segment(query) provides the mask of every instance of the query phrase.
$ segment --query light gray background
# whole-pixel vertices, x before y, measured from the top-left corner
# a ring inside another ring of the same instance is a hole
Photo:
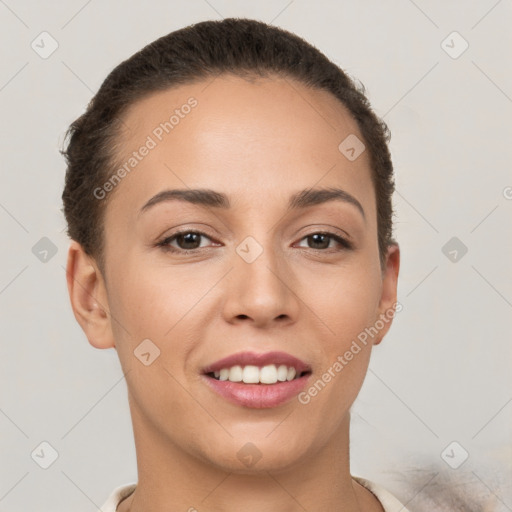
[[[310,41],[353,76],[363,81],[375,111],[385,119],[392,132],[391,148],[396,172],[396,234],[402,253],[399,294],[403,309],[383,343],[374,350],[369,372],[352,414],[352,472],[386,486],[413,510],[427,510],[426,497],[447,483],[456,493],[475,493],[488,510],[512,511],[512,378],[511,374],[512,250],[512,132],[510,124],[512,109],[512,4],[510,0],[450,1],[240,1],[210,0],[134,2],[85,0],[43,2],[0,0],[2,63],[0,71],[1,154],[0,224],[2,232],[0,279],[1,338],[0,365],[0,512],[72,510],[78,512],[95,512],[114,487],[137,479],[135,453],[124,378],[114,349],[100,351],[90,346],[74,318],[68,300],[64,271],[68,241],[60,208],[65,166],[59,151],[66,128],[82,111],[111,68],[154,39],[193,22],[232,16],[252,17],[284,27]],[[45,60],[30,47],[43,30],[49,32],[60,47]],[[42,469],[30,455],[45,440],[58,452],[58,459],[47,469]],[[468,252],[453,263],[441,249],[454,236],[467,246]],[[46,260],[32,248],[45,236],[55,245],[58,253]],[[443,450],[455,440],[444,456],[454,465],[467,450],[470,457],[456,470],[442,459]],[[452,38],[441,44],[455,30],[470,46],[456,59],[464,41]]]

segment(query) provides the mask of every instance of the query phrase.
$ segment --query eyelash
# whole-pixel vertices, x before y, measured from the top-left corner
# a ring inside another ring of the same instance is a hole
[[[211,240],[213,239],[203,232],[192,230],[184,230],[175,233],[170,236],[165,238],[156,244],[158,247],[167,252],[178,253],[184,255],[193,254],[203,248],[199,247],[194,249],[181,249],[170,246],[170,242],[175,240],[179,235],[190,234],[196,234]],[[323,231],[311,233],[301,238],[301,241],[318,234],[326,236],[338,242],[342,248],[338,250],[353,250],[353,244],[344,238],[331,232]],[[320,249],[306,248],[313,250],[327,253],[332,252],[328,249]]]

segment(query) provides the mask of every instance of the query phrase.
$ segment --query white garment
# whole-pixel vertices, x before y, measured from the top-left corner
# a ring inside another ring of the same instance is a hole
[[[352,478],[374,494],[380,502],[385,512],[409,512],[392,494],[382,487],[366,479],[352,475]],[[135,490],[137,483],[131,483],[116,487],[98,512],[115,512],[118,505],[122,499],[130,495]]]

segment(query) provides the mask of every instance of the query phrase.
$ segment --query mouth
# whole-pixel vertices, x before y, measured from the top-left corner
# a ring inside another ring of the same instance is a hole
[[[263,354],[244,352],[227,357],[203,369],[202,374],[209,388],[232,403],[246,407],[261,409],[275,407],[290,400],[299,393],[306,385],[312,372],[311,366],[297,358],[283,352],[271,352]]]

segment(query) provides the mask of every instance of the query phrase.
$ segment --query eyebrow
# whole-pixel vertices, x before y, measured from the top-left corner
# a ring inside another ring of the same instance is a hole
[[[139,215],[156,205],[163,202],[176,201],[185,201],[199,206],[225,209],[229,209],[231,205],[229,198],[226,194],[209,189],[168,189],[160,192],[148,200],[140,210]],[[292,210],[301,209],[331,201],[339,201],[353,205],[357,208],[366,221],[366,218],[364,210],[361,204],[357,199],[347,192],[341,189],[333,187],[328,188],[304,189],[294,194],[290,197],[288,205],[288,210]]]

